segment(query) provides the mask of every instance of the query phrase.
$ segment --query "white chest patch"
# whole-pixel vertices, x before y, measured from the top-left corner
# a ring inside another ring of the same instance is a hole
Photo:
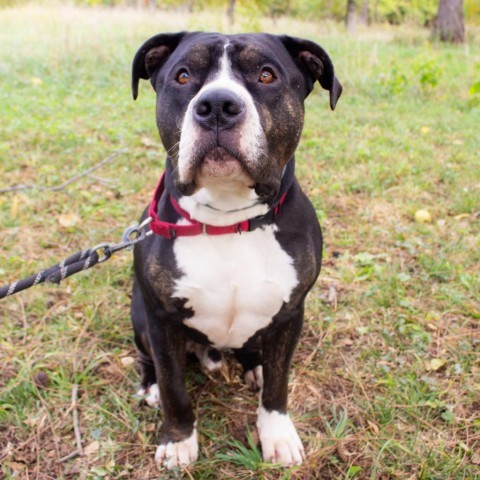
[[[194,237],[182,237],[175,240],[174,249],[178,266],[184,274],[176,283],[174,296],[187,299],[187,307],[193,308],[194,316],[184,321],[186,325],[205,334],[216,348],[240,348],[252,335],[269,324],[284,302],[288,302],[292,291],[298,282],[292,258],[283,250],[274,235],[274,225],[270,225],[265,228],[242,234],[231,234],[214,236],[202,235]]]

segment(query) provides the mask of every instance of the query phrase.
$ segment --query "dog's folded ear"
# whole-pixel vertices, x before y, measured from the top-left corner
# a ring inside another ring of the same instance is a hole
[[[342,92],[342,86],[335,76],[334,67],[332,62],[329,56],[322,47],[311,41],[284,35],[279,37],[286,48],[292,56],[300,70],[304,72],[307,82],[307,95],[312,91],[314,82],[318,80],[321,86],[330,92],[330,106],[333,111]]]
[[[132,66],[132,79],[131,83],[133,98],[136,99],[138,95],[138,86],[140,78],[144,79],[148,79],[155,75],[164,64],[168,58],[178,45],[187,32],[179,32],[177,33],[169,33],[156,35],[147,40],[140,48],[135,55]]]

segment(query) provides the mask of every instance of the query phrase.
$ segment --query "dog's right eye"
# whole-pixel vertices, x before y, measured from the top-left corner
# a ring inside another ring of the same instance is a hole
[[[188,83],[190,77],[186,69],[181,69],[178,73],[176,78],[177,82],[183,85],[187,83]]]

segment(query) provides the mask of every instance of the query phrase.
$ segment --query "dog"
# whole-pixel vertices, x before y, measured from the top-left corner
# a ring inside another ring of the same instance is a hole
[[[132,92],[136,100],[140,79],[149,79],[156,93],[156,119],[159,133],[167,155],[166,168],[151,205],[143,215],[155,234],[136,244],[134,250],[134,274],[131,314],[141,373],[140,393],[150,405],[161,405],[163,416],[155,458],[158,464],[170,469],[191,464],[198,459],[197,429],[191,401],[185,386],[186,353],[194,352],[204,367],[213,371],[221,366],[221,350],[231,350],[243,368],[247,384],[260,393],[257,427],[264,460],[287,466],[301,464],[305,457],[303,445],[287,412],[288,376],[293,353],[300,335],[304,314],[304,300],[320,272],[322,252],[322,235],[315,211],[296,179],[294,153],[299,142],[304,122],[304,101],[317,81],[328,92],[332,111],[342,91],[330,57],[319,45],[309,40],[269,34],[224,35],[216,33],[182,32],[159,34],[146,41],[135,55],[132,68]]]

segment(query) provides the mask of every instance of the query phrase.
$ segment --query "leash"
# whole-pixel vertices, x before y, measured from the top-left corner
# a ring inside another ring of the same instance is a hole
[[[106,243],[101,243],[89,249],[82,250],[71,256],[54,266],[18,281],[13,282],[0,288],[0,299],[7,297],[36,285],[46,282],[59,284],[64,279],[81,271],[89,269],[110,259],[113,254],[124,249],[131,249],[134,245],[153,233],[152,231],[146,229],[152,219],[149,217],[139,225],[132,225],[125,230],[119,243],[114,244]]]
[[[173,197],[169,197],[170,202],[180,216],[188,220],[189,225],[181,225],[163,221],[158,218],[158,204],[165,191],[165,172],[161,177],[148,210],[148,216],[140,225],[136,224],[129,227],[123,233],[121,242],[115,244],[101,243],[89,249],[83,250],[71,256],[54,266],[18,281],[13,282],[0,288],[0,299],[7,297],[36,285],[46,282],[59,284],[64,279],[81,271],[89,269],[110,259],[113,254],[124,249],[131,249],[136,243],[140,242],[150,235],[155,234],[168,239],[174,239],[179,236],[193,236],[202,234],[211,235],[238,234],[252,231],[270,224],[274,223],[287,196],[288,188],[282,195],[275,205],[265,214],[228,226],[215,226],[201,223],[191,218],[188,212],[184,211]]]

